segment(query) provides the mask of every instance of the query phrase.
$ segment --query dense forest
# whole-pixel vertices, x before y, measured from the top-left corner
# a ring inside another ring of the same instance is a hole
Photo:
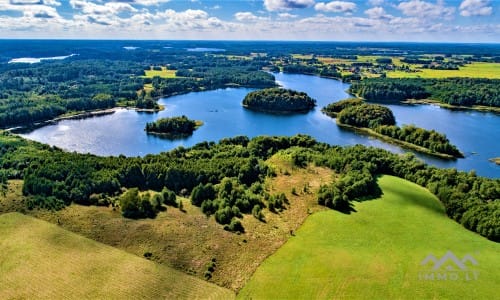
[[[303,92],[300,92],[288,89],[276,88],[270,88],[252,92],[246,95],[242,103],[244,107],[255,110],[259,110],[269,112],[285,113],[298,112],[305,112],[311,109],[316,105],[316,101]]]
[[[372,104],[360,103],[362,104],[348,106],[342,110],[337,114],[337,120],[339,123],[353,126],[357,127],[361,127],[374,128],[383,125],[395,125],[395,118],[392,112],[389,108],[380,105]]]
[[[376,78],[374,79],[366,79],[352,84],[349,91],[369,101],[376,101],[393,103],[409,99],[425,99],[427,98],[451,105],[461,105],[465,106],[480,105],[500,107],[500,80],[496,79],[451,78],[441,79],[402,79]]]
[[[179,117],[163,118],[157,120],[151,123],[147,123],[145,128],[146,132],[150,133],[163,134],[174,137],[179,136],[191,135],[196,128],[201,125],[201,122],[196,122],[198,121],[188,119],[185,115]]]
[[[0,128],[29,124],[51,119],[63,114],[108,108],[123,105],[146,109],[158,109],[157,98],[183,93],[234,86],[255,87],[272,87],[276,85],[274,76],[261,70],[268,62],[260,60],[236,61],[227,58],[186,53],[182,55],[164,55],[161,60],[178,74],[176,78],[145,77],[145,70],[150,68],[150,64],[133,60],[87,59],[76,55],[61,61],[45,61],[35,64],[14,64],[0,65]],[[145,90],[144,84],[152,84],[152,90]]]
[[[252,214],[258,219],[262,219],[261,209],[272,209],[277,212],[288,204],[283,195],[269,195],[262,183],[266,176],[273,176],[274,170],[264,162],[267,158],[282,150],[290,151],[295,166],[302,167],[309,163],[332,168],[340,177],[322,187],[318,195],[318,203],[343,211],[349,210],[351,201],[361,198],[369,198],[377,195],[376,177],[380,174],[390,174],[409,180],[427,188],[438,197],[445,207],[449,216],[469,229],[495,241],[500,241],[500,227],[498,215],[500,208],[500,180],[480,177],[473,172],[459,172],[454,169],[441,169],[425,165],[411,154],[397,155],[385,150],[362,146],[340,147],[317,142],[308,136],[280,137],[258,137],[251,139],[242,136],[224,139],[217,143],[201,143],[191,148],[179,148],[157,155],[148,155],[144,157],[99,157],[87,154],[68,153],[56,148],[29,141],[4,132],[0,136],[0,167],[9,179],[24,179],[23,193],[29,198],[28,208],[39,207],[58,209],[73,203],[89,205],[125,205],[121,212],[128,217],[154,217],[156,211],[162,207],[161,203],[176,206],[170,192],[190,197],[193,204],[199,206],[208,215],[214,215],[217,222],[226,225],[226,230],[243,231],[239,218],[244,214]],[[145,195],[138,192],[150,190],[155,194]]]
[[[0,74],[0,127],[19,125],[50,119],[65,113],[75,111],[82,111],[114,107],[118,101],[127,100],[137,101],[137,90],[141,89],[143,85],[142,79],[135,77],[143,73],[142,66],[136,63],[99,60],[72,60],[65,62],[52,62],[29,65],[23,64],[8,65]]]
[[[329,116],[333,118],[336,118],[338,113],[339,113],[344,109],[348,107],[355,106],[363,103],[363,100],[358,98],[351,98],[347,99],[336,102],[331,103],[326,106],[322,108],[322,112]]]
[[[428,130],[411,125],[403,125],[403,127],[395,126],[396,120],[391,110],[385,106],[374,104],[367,104],[362,102],[362,100],[353,98],[340,101],[328,105],[321,110],[331,117],[337,118],[337,123],[341,125],[347,125],[362,128],[367,128],[380,135],[421,147],[430,150],[429,154],[441,153],[453,157],[463,157],[463,155],[456,146],[452,145],[446,136],[434,130]],[[421,151],[418,147],[414,150]]]

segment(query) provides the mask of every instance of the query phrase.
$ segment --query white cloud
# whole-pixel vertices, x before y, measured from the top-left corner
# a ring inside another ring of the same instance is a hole
[[[374,19],[390,19],[394,17],[390,15],[381,7],[374,7],[369,9],[364,12],[369,18]]]
[[[490,1],[488,0],[465,0],[459,5],[460,15],[467,17],[472,16],[487,16],[492,14],[492,7],[488,5],[490,5]]]
[[[370,5],[375,6],[382,6],[380,5],[384,4],[385,0],[370,0],[368,1]]]
[[[285,13],[279,13],[278,16],[279,19],[291,19],[296,18],[299,16],[295,14]]]
[[[340,1],[334,1],[327,3],[321,2],[316,4],[314,8],[318,11],[328,12],[339,13],[353,13],[356,9],[356,4],[352,2]]]
[[[145,6],[157,6],[161,4],[162,3],[170,2],[170,0],[120,0],[114,0],[117,2],[121,2],[128,3],[133,5],[134,4]]]
[[[424,1],[418,0],[412,0],[405,2],[401,2],[397,7],[404,15],[413,17],[428,18],[442,18],[451,19],[455,11],[454,7],[446,7],[443,0],[437,0],[436,4]]]
[[[102,5],[97,4],[83,0],[70,0],[70,3],[73,8],[79,10],[84,14],[89,15],[115,15],[122,12],[137,12],[137,9],[133,7],[128,3],[116,2],[109,2]]]
[[[281,11],[299,8],[305,8],[313,6],[315,4],[315,0],[264,0],[264,5],[267,11]]]
[[[259,17],[250,12],[238,12],[234,14],[235,19],[240,22],[254,22],[266,20],[268,19],[261,17]]]

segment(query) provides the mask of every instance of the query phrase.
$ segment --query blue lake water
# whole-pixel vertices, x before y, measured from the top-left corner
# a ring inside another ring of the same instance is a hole
[[[242,88],[238,89],[232,88],[181,95],[159,100],[159,103],[166,106],[165,110],[158,113],[140,113],[133,110],[120,109],[111,115],[75,120],[65,120],[53,125],[44,126],[22,136],[71,151],[101,155],[115,155],[138,156],[165,151],[181,146],[187,147],[203,141],[217,141],[225,137],[244,135],[251,137],[262,135],[283,135],[308,134],[323,142],[341,145],[350,145],[359,144],[384,148],[397,153],[408,151],[375,139],[338,128],[334,120],[321,113],[320,109],[326,104],[350,97],[345,91],[349,86],[339,81],[312,76],[275,73],[277,82],[285,87],[305,92],[317,100],[318,106],[310,113],[294,115],[274,115],[246,110],[241,105],[242,100],[251,89]],[[447,161],[426,156],[417,155],[428,163],[442,167],[451,167],[468,171],[474,169],[479,175],[491,177],[500,177],[500,167],[489,161],[490,157],[500,157],[500,142],[497,140],[500,126],[500,116],[494,114],[471,111],[453,111],[430,105],[407,106],[403,105],[388,105],[393,111],[398,124],[411,124],[445,133],[451,141],[465,154],[467,158],[454,161]],[[185,115],[192,119],[204,121],[204,125],[187,138],[173,141],[146,134],[144,130],[145,124],[161,117],[181,116]]]

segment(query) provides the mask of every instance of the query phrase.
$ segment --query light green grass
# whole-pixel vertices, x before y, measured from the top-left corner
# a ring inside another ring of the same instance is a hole
[[[478,62],[476,63],[468,64],[458,70],[444,70],[422,69],[418,69],[422,72],[413,72],[409,73],[401,71],[397,71],[387,72],[387,77],[392,78],[438,78],[461,77],[481,78],[500,79],[500,63],[484,63]]]
[[[152,78],[156,76],[163,78],[176,78],[176,70],[169,70],[165,68],[167,67],[160,67],[162,68],[161,72],[160,70],[155,70],[151,69],[149,70],[145,70],[145,76],[142,77],[146,78]]]
[[[17,213],[7,213],[0,216],[0,299],[176,299],[180,298],[189,299],[229,299],[234,297],[233,292],[167,267],[155,263],[142,258],[102,244],[65,230],[55,225]]]
[[[496,287],[500,285],[500,245],[471,232],[446,217],[438,200],[426,190],[410,182],[392,176],[383,176],[378,180],[384,195],[379,199],[354,204],[356,211],[349,215],[330,210],[316,213],[310,216],[303,225],[289,241],[259,267],[245,287],[239,293],[238,298],[250,299],[491,299],[498,298]],[[440,258],[449,250],[461,258],[470,253],[479,263],[473,267],[467,262],[468,270],[480,272],[477,280],[464,281],[464,272],[460,272],[461,280],[423,280],[418,276],[431,271],[433,264],[422,266],[421,261],[431,253]]]

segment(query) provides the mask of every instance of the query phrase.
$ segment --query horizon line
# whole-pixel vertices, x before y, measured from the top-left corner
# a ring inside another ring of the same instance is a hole
[[[309,42],[314,43],[379,43],[383,44],[385,43],[422,44],[450,44],[491,45],[500,45],[500,42],[475,42],[453,41],[407,41],[385,40],[381,41],[365,40],[287,40],[283,40],[275,39],[277,40],[261,39],[128,39],[116,38],[118,39],[110,38],[60,38],[32,38],[0,37],[0,41],[13,40],[17,40],[53,41],[118,41],[139,41],[137,42],[146,41],[151,42],[155,41],[159,42],[163,41],[178,42],[192,42],[196,41],[201,42],[272,42],[281,43],[285,42],[294,43],[292,42],[301,43],[305,43]]]

